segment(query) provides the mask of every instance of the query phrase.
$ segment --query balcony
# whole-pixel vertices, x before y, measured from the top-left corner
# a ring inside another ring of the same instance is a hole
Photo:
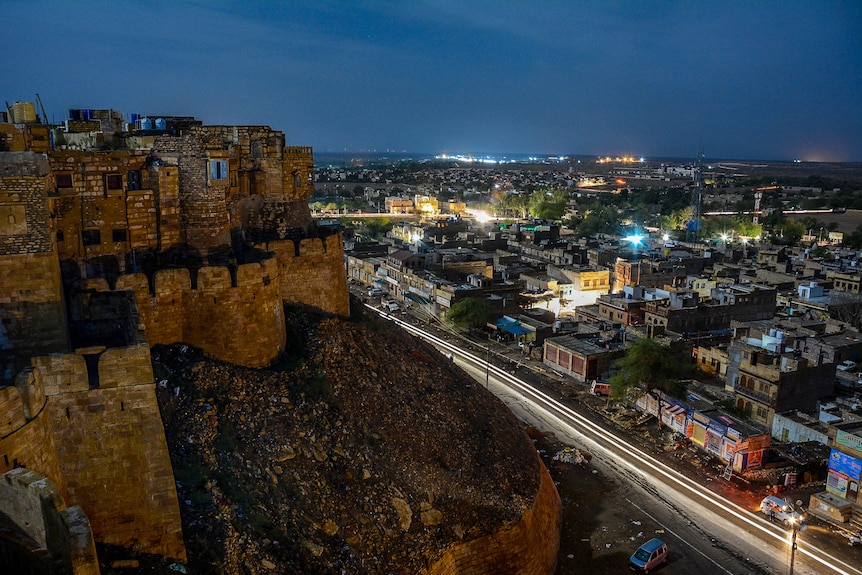
[[[734,391],[738,394],[769,407],[775,407],[775,399],[769,395],[741,386],[735,386]]]

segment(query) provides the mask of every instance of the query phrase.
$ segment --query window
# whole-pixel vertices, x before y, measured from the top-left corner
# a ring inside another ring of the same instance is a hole
[[[87,246],[90,245],[98,245],[101,243],[100,234],[100,230],[84,230],[82,234],[83,245]]]
[[[127,234],[125,229],[113,229],[112,232],[112,242],[124,242],[127,238]]]
[[[56,187],[59,189],[68,189],[73,187],[72,174],[56,174],[55,177]]]
[[[141,190],[141,171],[129,171],[127,175],[128,190]]]
[[[107,191],[121,191],[123,187],[122,182],[122,177],[120,174],[112,173],[110,174],[105,174],[105,187]]]
[[[209,162],[209,167],[210,181],[223,181],[228,179],[228,162],[225,160],[214,160]]]
[[[56,233],[56,241],[59,242],[63,242],[64,240],[64,233],[62,230],[58,230]]]

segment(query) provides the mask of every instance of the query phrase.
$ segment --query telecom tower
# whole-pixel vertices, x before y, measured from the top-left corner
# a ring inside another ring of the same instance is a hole
[[[694,187],[692,192],[691,205],[693,209],[693,214],[687,225],[686,241],[692,243],[697,242],[700,235],[702,204],[703,176],[703,165],[704,155],[703,146],[701,145],[698,152],[698,156],[694,171]]]

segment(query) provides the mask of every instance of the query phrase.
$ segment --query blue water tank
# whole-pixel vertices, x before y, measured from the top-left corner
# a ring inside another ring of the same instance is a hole
[[[155,129],[158,130],[165,130],[166,128],[166,120],[163,118],[157,118],[155,121]]]
[[[148,118],[141,118],[141,129],[144,130],[151,130],[152,128],[152,121]]]

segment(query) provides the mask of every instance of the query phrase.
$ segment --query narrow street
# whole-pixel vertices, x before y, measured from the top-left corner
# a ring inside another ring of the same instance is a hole
[[[714,477],[682,473],[667,464],[666,459],[646,445],[635,444],[614,430],[597,414],[560,394],[559,377],[536,361],[527,359],[520,350],[490,342],[484,345],[419,321],[406,313],[387,316],[409,331],[434,343],[479,383],[485,385],[512,410],[521,421],[565,445],[579,447],[593,455],[588,468],[605,478],[608,486],[593,531],[589,536],[591,573],[614,573],[625,566],[629,555],[639,544],[653,536],[662,537],[671,547],[669,564],[660,571],[667,574],[723,573],[752,573],[775,574],[787,573],[790,567],[790,532],[785,527],[770,523],[749,504],[742,506],[711,490]],[[798,533],[796,551],[793,558],[793,572],[797,574],[822,574],[831,573],[853,575],[862,573],[862,550],[848,546],[845,541],[820,525],[813,524],[808,530]],[[570,559],[583,568],[586,557],[562,549],[559,573],[564,573],[564,563]],[[577,501],[569,500],[560,489],[566,505],[578,505]]]

